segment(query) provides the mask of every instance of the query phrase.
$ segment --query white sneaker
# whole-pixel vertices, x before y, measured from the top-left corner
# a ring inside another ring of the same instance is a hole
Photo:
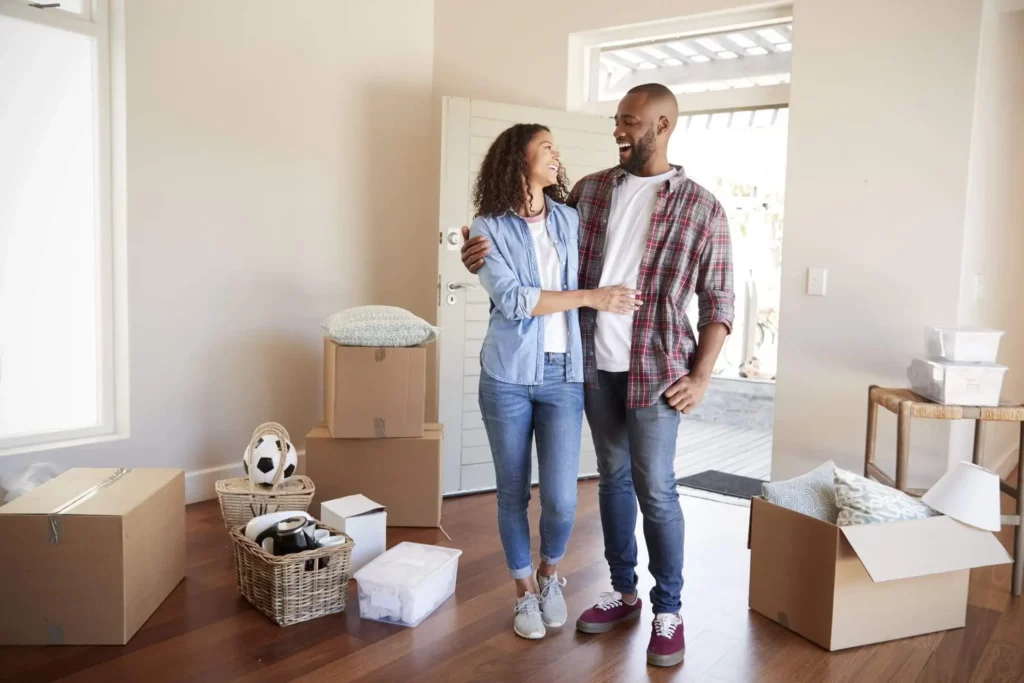
[[[540,603],[537,596],[528,592],[518,599],[515,607],[514,628],[515,633],[524,639],[541,639],[547,634],[542,616]]]
[[[555,628],[563,626],[567,619],[567,607],[562,590],[566,583],[566,579],[558,577],[557,572],[548,578],[537,573],[537,581],[540,588],[540,604],[543,621],[546,626]]]

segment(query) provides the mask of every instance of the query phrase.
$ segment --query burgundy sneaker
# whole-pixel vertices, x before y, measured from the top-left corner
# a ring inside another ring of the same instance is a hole
[[[652,633],[647,653],[647,660],[650,665],[665,667],[677,665],[683,661],[685,652],[684,626],[682,620],[678,614],[661,613],[655,616],[652,627]]]
[[[624,601],[621,593],[617,592],[603,593],[597,604],[583,613],[576,622],[577,630],[587,633],[603,633],[611,630],[620,624],[638,618],[641,612],[642,602],[638,596],[633,604],[629,604]]]

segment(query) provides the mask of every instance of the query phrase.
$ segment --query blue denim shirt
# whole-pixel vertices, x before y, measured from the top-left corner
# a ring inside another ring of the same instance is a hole
[[[491,242],[491,248],[478,275],[492,302],[489,324],[481,352],[482,369],[490,376],[500,381],[523,385],[543,385],[545,360],[544,347],[545,318],[530,315],[540,298],[541,282],[534,246],[526,220],[510,211],[498,217],[478,217],[473,221],[470,231],[471,237],[484,236]],[[547,198],[547,225],[562,265],[562,282],[564,291],[578,289],[579,241],[579,219],[576,210]],[[582,348],[578,309],[566,312],[569,332],[566,363],[566,381],[583,382]]]

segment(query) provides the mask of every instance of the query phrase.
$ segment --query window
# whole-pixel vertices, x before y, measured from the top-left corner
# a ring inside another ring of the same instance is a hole
[[[788,101],[792,42],[792,9],[785,7],[765,9],[742,14],[723,13],[575,34],[570,38],[569,109],[603,115],[613,115],[617,101],[633,86],[650,82],[660,82],[675,92],[684,112],[717,111],[785,105]]]
[[[124,270],[114,257],[123,245],[113,219],[122,216],[123,194],[114,182],[114,173],[123,171],[120,156],[122,127],[119,103],[111,97],[112,76],[117,90],[122,72],[110,61],[110,4],[108,0],[79,0],[40,8],[18,0],[0,0],[0,88],[4,106],[0,110],[0,279],[0,452],[116,433],[125,427],[124,372],[123,307],[114,305],[124,297],[114,272],[123,280]]]

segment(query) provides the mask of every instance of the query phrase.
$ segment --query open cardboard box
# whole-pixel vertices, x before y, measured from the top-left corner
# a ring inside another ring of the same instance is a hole
[[[993,534],[942,516],[910,521],[841,527],[773,504],[761,498],[752,499],[749,544],[751,552],[749,608],[831,651],[962,627],[965,623],[970,568],[1010,563],[1010,556]]]

